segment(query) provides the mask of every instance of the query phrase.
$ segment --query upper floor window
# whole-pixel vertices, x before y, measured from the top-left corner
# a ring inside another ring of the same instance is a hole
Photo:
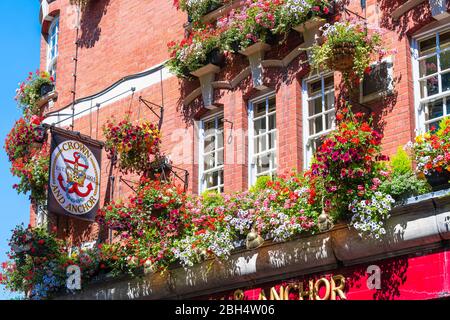
[[[224,133],[223,114],[218,114],[211,117],[206,118],[200,122],[200,163],[199,167],[200,177],[200,193],[207,191],[216,191],[220,193],[224,192]]]
[[[250,102],[249,109],[249,159],[250,163],[249,180],[249,186],[253,185],[259,176],[275,176],[277,169],[277,139],[276,116],[276,101],[275,97],[272,93],[271,95]]]
[[[323,137],[335,128],[335,108],[334,85],[334,78],[332,74],[328,75],[322,75],[305,80],[303,84],[303,123],[304,129],[303,133],[304,147],[304,162],[305,168],[309,166],[312,156],[320,144]]]
[[[56,70],[58,51],[59,26],[59,17],[56,17],[52,22],[49,29],[47,41],[48,42],[47,53],[47,70],[50,74],[52,76],[56,79]]]
[[[441,119],[450,114],[450,31],[447,26],[446,29],[414,39],[412,44],[413,52],[413,66],[416,104],[417,128],[420,132],[428,130],[434,127],[437,128]]]

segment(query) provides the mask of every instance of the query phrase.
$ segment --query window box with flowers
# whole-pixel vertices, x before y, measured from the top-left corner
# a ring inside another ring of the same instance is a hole
[[[183,39],[178,43],[173,41],[168,44],[169,51],[171,59],[168,61],[167,65],[171,72],[180,77],[189,78],[192,72],[194,72],[209,64],[213,64],[219,66],[223,65],[224,59],[223,52],[220,41],[218,30],[210,27],[205,27],[203,28],[195,29],[188,37]]]
[[[439,124],[439,128],[433,127],[427,132],[416,137],[414,143],[407,144],[416,163],[416,171],[420,174],[425,176],[428,182],[432,187],[434,191],[436,191],[450,187],[450,118],[443,118]]]
[[[286,0],[276,13],[276,24],[275,32],[287,34],[292,29],[302,34],[307,47],[312,46],[314,41],[319,35],[319,27],[325,24],[326,20],[325,18],[332,12],[332,5],[330,1],[316,0],[301,1],[299,0]]]
[[[223,5],[227,1],[221,0],[174,0],[174,5],[177,9],[181,9],[182,11],[187,13],[188,15],[189,22],[196,22],[200,21],[203,16],[217,9]]]

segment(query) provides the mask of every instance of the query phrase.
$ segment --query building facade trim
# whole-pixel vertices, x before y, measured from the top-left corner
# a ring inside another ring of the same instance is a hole
[[[91,112],[114,103],[131,95],[136,92],[138,92],[170,78],[173,76],[168,69],[164,67],[164,62],[138,74],[126,76],[105,89],[90,96],[79,99],[75,101],[74,108],[75,119],[83,117],[87,115]],[[70,125],[72,118],[71,114],[72,103],[58,110],[50,112],[46,114],[44,123],[51,124],[57,124],[62,127]]]

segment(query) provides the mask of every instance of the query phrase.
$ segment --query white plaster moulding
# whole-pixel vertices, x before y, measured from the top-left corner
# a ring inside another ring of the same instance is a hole
[[[309,49],[303,44],[297,47],[284,57],[283,59],[279,60],[272,59],[268,60],[262,60],[261,63],[263,67],[284,68],[288,66],[291,62],[303,52]],[[213,88],[218,89],[232,90],[236,88],[245,78],[251,75],[251,67],[246,67],[234,78],[230,80],[220,80],[212,82]],[[183,105],[187,106],[201,94],[201,88],[199,87],[188,95],[183,101]],[[305,63],[309,61],[307,60],[303,61],[300,63]]]
[[[271,59],[261,60],[259,68],[285,68],[296,58],[303,52],[308,52],[319,35],[319,27],[326,23],[326,19],[314,18],[294,28],[294,30],[304,35],[304,42],[287,54],[284,58],[279,60],[275,59]],[[229,81],[225,80],[213,81],[211,86],[216,89],[234,90],[243,80],[254,72],[254,68],[250,66],[241,71],[236,77]],[[258,50],[266,51],[270,49],[270,46],[263,44],[256,44],[241,52],[242,55],[250,56]],[[187,106],[200,95],[203,91],[196,89],[183,99],[183,104]],[[308,60],[304,61],[299,62],[307,64]]]
[[[74,111],[75,116],[74,120],[88,115],[92,112],[107,106],[132,95],[133,93],[132,89],[135,89],[134,93],[138,92],[170,78],[174,76],[164,65],[164,63],[162,63],[150,68],[143,72],[123,78],[107,88],[91,96],[79,99],[75,102]],[[51,125],[57,123],[59,127],[68,127],[71,123],[72,117],[67,115],[72,113],[72,104],[71,104],[59,110],[50,112],[45,115],[44,123]],[[100,108],[96,108],[98,104]]]

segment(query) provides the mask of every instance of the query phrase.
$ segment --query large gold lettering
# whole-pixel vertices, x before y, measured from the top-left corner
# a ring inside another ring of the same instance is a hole
[[[314,292],[315,300],[328,300],[330,296],[330,285],[329,281],[325,278],[320,278],[322,279],[317,280],[314,287],[315,294]],[[325,286],[325,290],[326,290],[325,294],[323,298],[320,297],[319,293],[320,289],[320,285],[322,282]]]
[[[285,299],[284,288],[282,285],[279,288],[279,293],[277,292],[275,287],[272,287],[270,291],[270,300],[283,300]]]
[[[341,275],[336,275],[332,277],[331,278],[331,300],[336,300],[336,293],[339,295],[340,299],[345,300],[347,299],[345,293],[344,294],[345,284],[345,277]],[[339,283],[339,286],[336,286],[336,281],[340,282]]]

